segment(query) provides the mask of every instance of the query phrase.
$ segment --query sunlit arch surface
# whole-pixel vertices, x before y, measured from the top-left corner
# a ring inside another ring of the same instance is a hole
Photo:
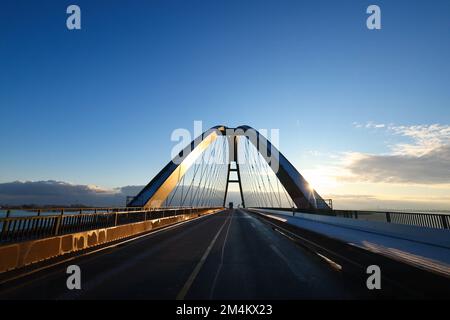
[[[223,206],[227,195],[228,185],[228,179],[231,175],[232,171],[239,171],[242,203],[249,207],[295,207],[305,209],[329,209],[328,205],[295,168],[262,134],[248,126],[243,126],[233,129],[222,126],[216,126],[204,132],[190,143],[149,182],[129,204],[129,206],[143,206],[147,208],[156,208],[166,206]],[[237,170],[229,163],[237,163]]]

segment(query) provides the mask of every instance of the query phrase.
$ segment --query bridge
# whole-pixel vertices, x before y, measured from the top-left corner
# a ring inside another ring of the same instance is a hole
[[[180,299],[366,299],[389,298],[441,298],[450,296],[450,215],[418,212],[388,212],[335,210],[331,200],[322,198],[300,173],[266,137],[249,126],[234,128],[215,126],[197,137],[161,170],[139,193],[128,198],[126,208],[6,208],[0,218],[0,299]],[[69,290],[67,286],[67,268],[71,265],[79,266],[82,277],[80,290]],[[372,283],[371,272],[376,269],[380,278]]]

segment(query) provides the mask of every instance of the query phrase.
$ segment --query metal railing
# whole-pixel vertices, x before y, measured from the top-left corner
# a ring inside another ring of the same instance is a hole
[[[372,211],[359,211],[337,210],[333,210],[334,216],[339,216],[370,221],[379,221],[383,222],[401,224],[417,226],[440,229],[449,229],[450,223],[450,215],[446,214],[431,213],[405,212],[400,212],[392,211],[388,212]]]
[[[145,209],[142,207],[56,207],[36,208],[32,208],[12,207],[10,208],[0,208],[0,218],[18,216],[31,216],[50,215],[75,213],[79,214],[88,213],[103,213],[118,212],[118,211],[122,212],[141,211]]]
[[[7,209],[4,217],[0,218],[0,244],[16,242],[36,239],[59,235],[110,227],[137,222],[186,214],[191,214],[200,213],[217,208],[207,207],[203,208],[181,207],[173,207],[171,208],[145,209],[143,208],[83,208],[79,209],[69,208],[31,209]],[[26,213],[34,213],[34,215],[26,215]],[[17,217],[17,213],[22,214]]]
[[[387,211],[372,211],[350,210],[321,210],[311,211],[300,209],[294,209],[295,212],[311,213],[316,214],[333,216],[347,218],[369,221],[374,221],[390,223],[401,224],[424,227],[440,229],[450,229],[450,214],[409,212]],[[262,208],[265,209],[273,209],[292,212],[294,208]]]

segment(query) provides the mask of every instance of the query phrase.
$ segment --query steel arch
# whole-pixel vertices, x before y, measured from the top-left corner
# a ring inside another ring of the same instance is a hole
[[[245,136],[249,137],[250,134],[256,134],[256,139],[249,139],[260,153],[263,149],[267,153],[263,157],[272,169],[277,168],[274,172],[281,183],[297,207],[297,208],[310,210],[321,209],[328,210],[330,208],[320,195],[314,190],[306,180],[278,149],[267,139],[256,130],[249,126],[245,125],[234,128],[229,128],[223,125],[213,127],[206,131],[196,138],[187,146],[154,177],[138,194],[127,206],[142,206],[148,208],[160,207],[171,191],[175,188],[178,181],[187,171],[194,162],[208,147],[213,142],[221,135],[232,136]],[[229,150],[235,150],[235,148],[230,146]],[[236,139],[227,139],[230,141],[236,141]]]

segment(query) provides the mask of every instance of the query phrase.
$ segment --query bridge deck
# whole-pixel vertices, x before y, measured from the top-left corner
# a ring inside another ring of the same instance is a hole
[[[364,284],[350,281],[316,255],[300,247],[252,215],[240,210],[233,210],[220,213],[202,218],[87,256],[64,263],[15,281],[4,284],[0,290],[0,299],[22,298],[55,299],[68,299],[77,298],[90,299],[107,298],[170,299],[179,298],[192,299],[199,298],[206,299],[277,298],[367,298],[371,296]],[[69,291],[66,287],[66,269],[69,264],[76,264],[81,267],[82,277],[82,290]]]

